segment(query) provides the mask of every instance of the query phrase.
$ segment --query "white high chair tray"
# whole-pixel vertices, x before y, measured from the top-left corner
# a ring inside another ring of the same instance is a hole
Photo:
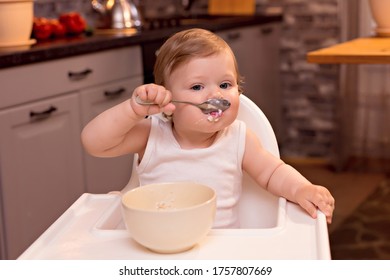
[[[161,254],[155,253],[143,247],[134,241],[126,230],[122,219],[120,205],[120,196],[113,194],[83,194],[62,216],[39,237],[18,259],[135,259],[139,260],[150,259],[269,259],[330,259],[328,233],[324,214],[320,212],[318,219],[313,219],[297,205],[280,200],[278,222],[276,227],[256,229],[212,229],[209,233],[201,242],[191,249],[185,252],[174,254]]]

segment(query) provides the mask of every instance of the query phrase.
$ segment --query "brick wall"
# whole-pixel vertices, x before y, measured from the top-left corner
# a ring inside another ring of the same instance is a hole
[[[281,149],[282,156],[299,156],[330,157],[333,149],[334,133],[337,128],[335,122],[336,105],[339,92],[339,66],[310,64],[306,62],[306,53],[313,50],[331,45],[338,42],[340,37],[340,26],[337,0],[284,0],[279,2],[284,8],[285,15],[281,43],[281,66],[283,105],[283,115],[286,138]]]

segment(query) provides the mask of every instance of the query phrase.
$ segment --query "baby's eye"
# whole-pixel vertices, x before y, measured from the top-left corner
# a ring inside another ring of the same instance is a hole
[[[227,82],[223,83],[220,85],[221,90],[222,89],[227,89],[230,85],[231,87],[231,84]]]
[[[190,88],[193,90],[198,91],[202,89],[203,87],[200,85],[195,85]]]

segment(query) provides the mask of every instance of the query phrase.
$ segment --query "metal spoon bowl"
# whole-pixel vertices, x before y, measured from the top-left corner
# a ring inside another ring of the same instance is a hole
[[[226,110],[230,107],[230,103],[228,100],[224,99],[209,99],[199,104],[195,103],[186,101],[171,100],[172,103],[178,103],[189,104],[198,107],[204,114],[208,114],[212,112],[218,111],[222,111],[222,112]],[[135,100],[138,104],[143,105],[158,105],[156,103],[141,100],[139,96],[136,96]]]

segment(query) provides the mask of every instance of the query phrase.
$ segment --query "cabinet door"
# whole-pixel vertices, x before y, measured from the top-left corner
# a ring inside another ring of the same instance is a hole
[[[78,98],[77,94],[71,94],[65,97],[54,98],[39,102],[0,111],[0,129],[1,133],[0,142],[0,185],[2,192],[2,201],[7,258],[15,259],[34,241],[84,192],[82,172],[82,156],[80,138],[80,124]]]
[[[274,129],[278,139],[281,139],[281,118],[282,110],[280,84],[279,57],[280,24],[273,23],[261,25],[234,29],[223,31],[218,33],[229,45],[235,54],[241,75],[244,77],[244,94],[257,104],[266,115]]]
[[[258,97],[262,94],[260,85],[258,82],[258,73],[262,67],[260,59],[256,49],[257,45],[255,33],[258,27],[245,27],[243,28],[237,28],[220,32],[219,34],[229,45],[233,51],[236,57],[240,73],[244,79],[244,94],[250,98],[251,100],[255,102],[261,98]]]
[[[260,26],[254,29],[254,36],[256,39],[256,55],[259,67],[256,78],[262,90],[261,97],[256,100],[260,108],[264,108],[264,111],[272,124],[279,142],[280,144],[283,139],[282,130],[282,106],[281,86],[280,63],[280,46],[281,24],[277,23],[273,23]]]
[[[85,153],[85,170],[87,191],[91,193],[106,193],[110,191],[120,190],[128,183],[131,173],[133,155],[125,155],[120,157],[110,158],[99,158],[91,156]],[[142,84],[144,78],[140,77],[136,78],[127,79],[82,91],[81,96],[82,116],[84,127],[89,121],[100,113],[117,104],[130,98],[135,87]]]

